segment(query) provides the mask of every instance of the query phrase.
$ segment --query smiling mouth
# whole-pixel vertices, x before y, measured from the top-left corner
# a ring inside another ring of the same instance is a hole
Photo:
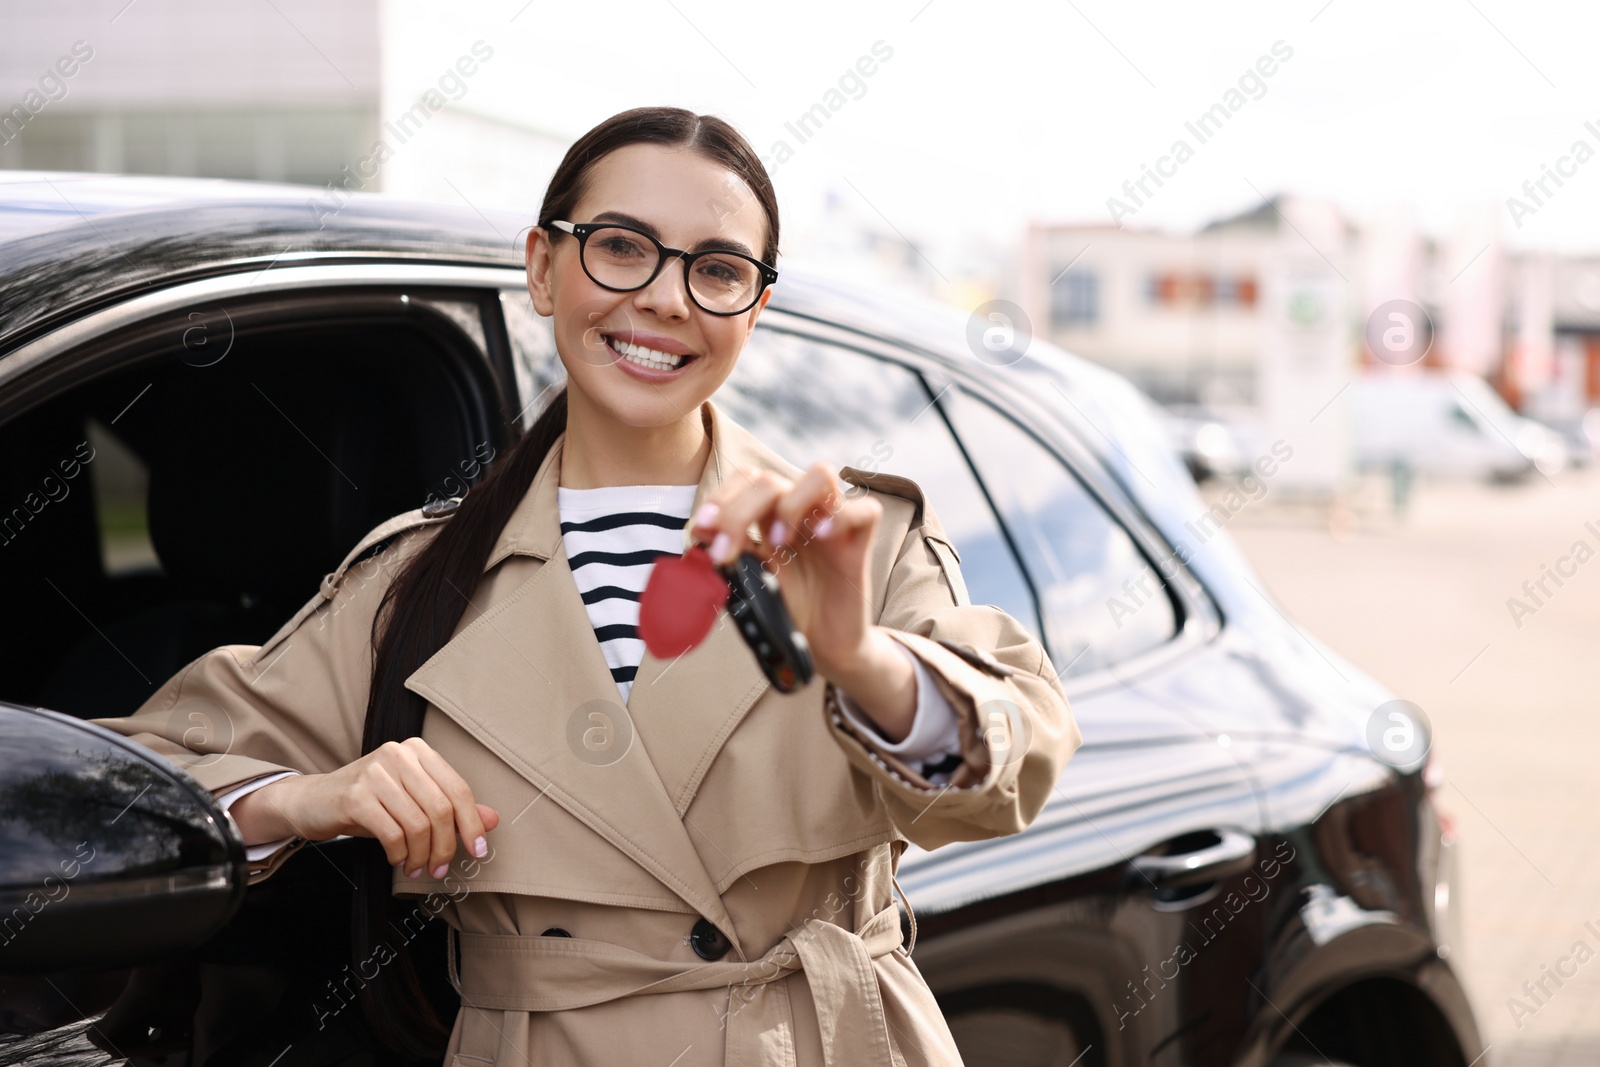
[[[649,369],[661,371],[674,370],[694,360],[695,356],[663,352],[605,335],[605,342],[619,357],[637,365]]]

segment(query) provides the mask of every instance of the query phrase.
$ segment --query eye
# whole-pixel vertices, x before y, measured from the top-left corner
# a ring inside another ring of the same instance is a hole
[[[704,264],[701,269],[702,273],[713,279],[724,282],[731,282],[737,279],[737,272],[725,262],[712,261]]]
[[[726,287],[740,287],[752,284],[755,273],[754,267],[745,260],[730,256],[713,255],[700,258],[696,264],[696,272],[706,282]]]
[[[588,244],[589,249],[594,253],[618,260],[643,257],[654,254],[654,249],[640,236],[625,230],[609,228],[596,231],[591,234]]]

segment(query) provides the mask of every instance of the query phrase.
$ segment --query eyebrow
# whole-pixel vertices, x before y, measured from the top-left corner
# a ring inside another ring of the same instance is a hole
[[[649,222],[619,211],[604,211],[595,215],[592,221],[597,222],[607,221],[620,223],[644,231],[659,241],[661,238],[659,230]],[[716,250],[737,252],[752,258],[759,258],[748,246],[739,241],[722,238],[713,237],[702,240],[686,251]]]

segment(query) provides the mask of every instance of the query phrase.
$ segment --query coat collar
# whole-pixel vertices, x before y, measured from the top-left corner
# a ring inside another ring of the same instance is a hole
[[[560,461],[565,439],[564,433],[557,438],[536,473],[531,486],[513,512],[486,559],[485,574],[509,556],[524,555],[548,561],[561,545],[557,489],[559,484]],[[700,415],[713,446],[694,495],[693,510],[698,510],[705,498],[738,469],[770,469],[795,478],[800,472],[723,413],[709,399],[702,404]],[[760,532],[752,527],[751,539],[761,541]]]
[[[517,554],[546,561],[523,582],[492,603],[407,679],[405,685],[451,717],[504,762],[626,855],[729,936],[740,953],[744,951],[701,856],[715,856],[720,846],[685,816],[701,782],[726,739],[770,685],[724,613],[712,633],[697,649],[667,662],[645,654],[624,709],[568,566],[560,534],[557,502],[562,438],[558,438],[490,554],[490,566]],[[795,478],[800,473],[706,401],[701,410],[713,445],[695,495],[694,506],[739,469],[769,468]],[[610,738],[610,747],[598,754],[585,745],[588,738]]]

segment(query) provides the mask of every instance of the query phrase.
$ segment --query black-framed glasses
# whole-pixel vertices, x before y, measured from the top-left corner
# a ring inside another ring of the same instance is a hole
[[[579,240],[580,261],[586,274],[597,284],[616,293],[634,291],[649,285],[659,274],[669,257],[682,258],[686,288],[695,305],[708,313],[726,316],[739,314],[753,307],[766,287],[777,281],[778,272],[766,263],[738,252],[714,249],[692,252],[666,247],[652,235],[633,227],[616,223],[576,223],[555,219],[550,226],[575,236]]]

